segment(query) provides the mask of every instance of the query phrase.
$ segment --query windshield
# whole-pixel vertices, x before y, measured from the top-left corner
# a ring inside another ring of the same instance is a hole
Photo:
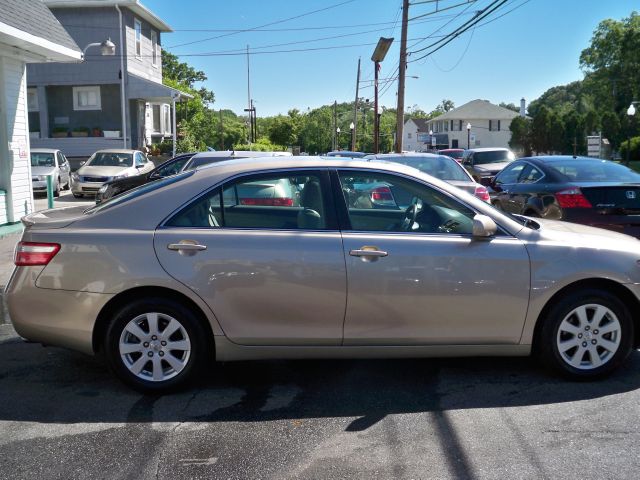
[[[442,154],[450,157],[456,159],[461,159],[463,155],[463,151],[443,151]]]
[[[31,153],[31,167],[51,167],[55,166],[54,153]]]
[[[604,160],[578,159],[571,158],[564,160],[556,160],[544,162],[569,179],[569,181],[582,182],[613,182],[636,183],[640,182],[640,175],[629,168],[619,164]]]
[[[145,194],[167,186],[182,180],[190,176],[195,172],[191,171],[189,172],[183,172],[179,174],[161,179],[142,185],[110,198],[104,202],[89,208],[84,211],[84,214],[93,214],[126,202]]]
[[[514,160],[515,158],[514,154],[510,151],[506,150],[497,150],[495,151],[489,151],[475,152],[473,158],[473,162],[475,165],[482,164],[494,163],[503,162],[509,162]]]
[[[133,167],[133,155],[130,153],[104,152],[96,152],[85,164],[85,166],[96,166],[119,167]]]
[[[420,156],[413,157],[409,156],[385,157],[385,161],[403,164],[417,169],[424,173],[446,181],[465,181],[470,182],[471,180],[464,169],[455,161],[445,156],[441,155],[432,157]]]

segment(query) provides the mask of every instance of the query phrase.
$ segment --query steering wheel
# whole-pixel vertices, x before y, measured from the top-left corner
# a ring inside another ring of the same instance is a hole
[[[401,231],[411,231],[412,228],[416,221],[419,209],[416,203],[412,203],[405,211],[404,218],[401,224]]]

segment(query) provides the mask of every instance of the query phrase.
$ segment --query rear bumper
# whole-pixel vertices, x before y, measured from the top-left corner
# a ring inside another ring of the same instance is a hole
[[[94,326],[99,312],[113,296],[112,294],[101,294],[85,292],[39,288],[34,285],[42,267],[16,267],[4,292],[12,324],[19,335],[31,341],[68,348],[92,355],[94,354],[92,338]]]

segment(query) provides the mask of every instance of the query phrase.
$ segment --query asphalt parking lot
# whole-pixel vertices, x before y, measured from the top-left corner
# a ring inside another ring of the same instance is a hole
[[[373,479],[518,478],[636,478],[640,464],[639,419],[640,407],[640,353],[634,352],[626,366],[606,381],[587,383],[567,382],[540,370],[531,359],[441,359],[378,361],[266,361],[212,365],[208,375],[187,391],[165,397],[143,396],[123,387],[100,362],[79,353],[22,342],[7,324],[0,327],[0,478],[212,478],[216,479],[281,478]]]

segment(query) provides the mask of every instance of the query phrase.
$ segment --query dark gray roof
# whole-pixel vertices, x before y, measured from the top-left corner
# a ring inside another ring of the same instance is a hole
[[[428,119],[422,118],[414,118],[410,119],[417,125],[418,130],[424,132],[428,132],[429,130],[428,126],[427,125]]]
[[[80,51],[79,47],[60,23],[44,3],[40,0],[0,0],[0,23],[4,23],[12,27],[76,51]]]

